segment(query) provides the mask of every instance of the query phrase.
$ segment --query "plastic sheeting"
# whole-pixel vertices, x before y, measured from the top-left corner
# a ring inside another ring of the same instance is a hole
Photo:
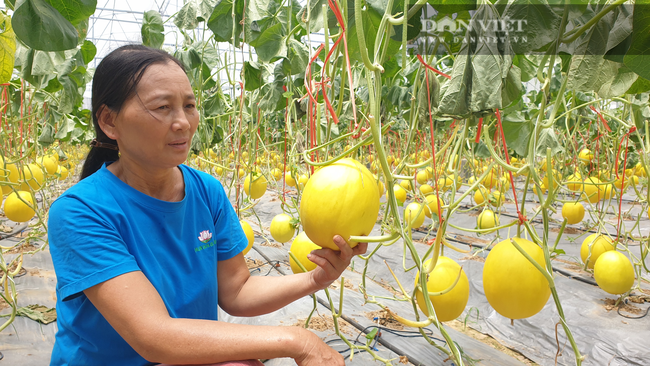
[[[650,335],[650,316],[639,319],[628,319],[617,314],[616,310],[606,311],[604,299],[616,300],[616,296],[608,294],[597,287],[592,274],[582,270],[579,252],[583,239],[596,231],[581,232],[582,227],[569,225],[557,247],[566,253],[558,256],[554,261],[556,287],[568,323],[582,355],[586,356],[583,365],[650,365],[650,351],[646,345]],[[470,282],[470,298],[465,312],[460,318],[467,317],[469,326],[500,341],[504,345],[520,352],[540,365],[554,365],[559,341],[560,351],[556,361],[558,365],[575,365],[575,356],[560,324],[556,341],[555,326],[560,320],[552,296],[541,312],[530,318],[511,322],[494,311],[488,303],[483,291],[482,280],[483,263],[475,260],[459,260],[468,256],[445,248],[445,255],[455,259],[463,266]],[[403,265],[403,243],[399,241],[392,246],[380,249],[370,260],[368,272],[397,286],[383,261],[388,263],[402,284],[414,284],[415,271],[405,272],[403,268],[409,268],[414,264],[409,255]],[[468,250],[473,247],[475,251],[516,234],[516,226],[499,231],[500,239],[496,239],[497,233],[478,236],[449,227],[447,234],[451,243],[459,248]],[[457,226],[472,229],[476,227],[476,214],[456,213],[452,218],[452,223]],[[425,232],[414,232],[413,237],[421,257],[429,247],[419,243],[435,237],[435,230],[427,236]],[[549,246],[555,243],[562,219],[559,211],[551,217],[556,221],[549,228]],[[500,224],[504,224],[517,218],[514,204],[508,203],[503,206]],[[605,229],[614,234],[619,217],[610,210],[605,219]],[[650,221],[643,216],[636,228],[636,235],[647,237],[650,230]],[[636,217],[641,211],[641,206],[627,200],[622,206],[622,212],[630,212],[630,217]],[[636,223],[629,219],[623,219],[621,224],[629,229]],[[640,258],[639,246],[630,244],[629,249]],[[642,315],[648,307],[647,303],[637,305]],[[530,201],[528,214],[539,205]],[[543,226],[538,223],[536,227],[540,236]],[[477,256],[484,257],[490,252],[484,251]],[[646,265],[650,265],[650,259],[646,258]],[[643,289],[648,290],[646,284],[642,283]],[[634,317],[640,314],[627,314]]]
[[[578,267],[580,243],[588,233],[583,233],[575,226],[566,231],[557,248],[566,251],[553,262],[553,266],[574,278],[567,278],[559,272],[555,273],[557,288],[567,320],[582,354],[587,356],[583,365],[648,365],[650,352],[645,344],[650,337],[650,317],[634,320],[621,317],[615,310],[607,311],[602,299],[614,298],[591,284],[593,276]],[[468,253],[459,253],[446,248],[444,254],[460,262],[470,281],[470,298],[465,313],[460,317],[469,327],[493,337],[509,348],[515,349],[540,365],[554,365],[558,349],[555,330],[559,318],[552,298],[538,315],[512,323],[495,312],[486,301],[482,287],[482,262],[476,259],[487,255],[487,250],[468,260]],[[408,302],[382,299],[393,297],[387,286],[398,287],[387,267],[386,262],[407,291],[412,291],[416,270],[404,271],[414,265],[409,253],[404,256],[404,243],[400,240],[391,246],[382,248],[368,261],[367,293],[395,312],[409,319],[414,319],[413,306]],[[4,355],[4,363],[10,365],[18,364],[27,366],[48,364],[57,324],[43,325],[19,316],[11,326],[0,333],[0,350]],[[273,217],[281,211],[276,192],[268,192],[255,207],[256,216],[247,217],[256,233],[256,245],[247,257],[262,261],[263,265],[251,270],[251,274],[278,276],[291,273],[287,264],[289,243],[277,248],[266,245],[271,239],[268,228]],[[20,307],[37,303],[51,307],[55,305],[55,278],[48,249],[25,258],[26,275],[16,279]],[[421,337],[406,333],[399,335],[384,331],[376,345],[378,354],[385,358],[395,358],[406,355],[416,365],[452,365],[445,355]],[[354,270],[344,272],[345,281],[353,288],[344,288],[343,315],[359,328],[347,327],[350,342],[357,338],[366,342],[361,330],[377,324],[367,314],[380,308],[375,304],[364,304],[364,297],[358,290],[364,261],[355,257],[351,266]],[[222,312],[221,319],[238,323],[293,326],[307,317],[313,306],[312,297],[305,297],[271,314],[250,318],[236,318]],[[522,365],[519,361],[487,345],[453,329],[446,327],[452,339],[479,365]],[[477,236],[450,227],[447,234],[451,243],[462,249],[475,251],[516,233],[516,227],[499,231],[500,239],[495,240],[497,233]],[[575,365],[573,352],[562,329],[558,325],[560,352],[557,356],[557,365]],[[424,243],[436,235],[434,230],[428,234],[423,231],[413,231],[413,239],[420,257],[430,248]],[[459,213],[453,215],[452,224],[466,228],[475,228],[476,212]],[[348,347],[329,329],[315,332],[338,350],[345,351]],[[376,365],[369,354],[361,353],[346,362],[350,365]],[[517,218],[513,203],[506,203],[502,209],[501,224]],[[317,314],[329,316],[331,312],[322,304],[329,304],[325,295],[321,290],[318,296]],[[624,196],[623,211],[629,211],[633,218],[642,208]],[[612,234],[619,221],[611,209],[606,218],[606,229]],[[561,218],[559,212],[551,217],[557,221],[551,225],[549,243],[554,243]],[[635,235],[648,236],[650,222],[644,218],[635,229]],[[427,331],[437,344],[444,346],[440,333],[431,326]],[[281,366],[295,364],[289,359],[267,360],[266,365]],[[329,291],[336,308],[339,304],[339,289]],[[540,204],[527,201],[527,217]],[[634,226],[634,221],[623,219],[622,224],[628,229]],[[5,246],[16,237],[1,241]],[[638,247],[629,247],[638,256]],[[638,304],[644,310],[649,304]],[[379,234],[379,225],[372,233]],[[535,225],[541,235],[541,225]],[[3,309],[0,314],[6,314],[9,309]],[[369,251],[377,245],[371,243]],[[428,218],[424,225],[431,225]]]
[[[449,365],[453,364],[445,354],[428,344],[424,338],[415,334],[394,334],[384,330],[381,339],[386,347],[397,350],[397,354],[407,356],[415,365]],[[360,331],[377,324],[375,320],[369,318],[373,312],[381,309],[377,304],[364,304],[364,299],[358,288],[362,278],[359,273],[346,270],[343,274],[344,282],[343,307],[342,314],[349,320],[357,324],[358,328],[352,331],[353,337],[345,336],[351,341],[358,336]],[[447,327],[453,341],[457,342],[472,359],[479,360],[481,365],[522,365],[520,362],[482,343],[452,329]],[[287,312],[294,314],[300,314],[299,318],[310,311],[313,306],[313,302],[309,297],[292,304],[286,308],[262,317],[250,318],[236,318],[230,321],[241,321],[250,324],[286,324]],[[400,314],[412,314],[413,310],[412,306],[409,302],[390,300],[381,301],[392,310]],[[369,279],[366,283],[368,294],[384,297],[392,297],[391,292]],[[272,261],[280,259],[279,254],[287,258],[287,251],[261,246],[256,248],[261,253]],[[328,304],[327,296],[323,290],[316,294],[319,301],[319,313],[324,314],[329,314],[329,310],[325,309],[320,303]],[[436,338],[439,345],[444,345],[444,341],[439,331],[432,327],[427,327],[426,331],[432,338]],[[336,288],[329,290],[335,309],[339,307],[340,282]],[[281,266],[280,270],[285,273],[290,273],[290,269],[286,266]],[[415,329],[405,328],[405,331],[413,333]],[[359,338],[365,341],[365,337],[362,333]],[[356,357],[351,364],[357,364]],[[272,271],[268,274],[274,275]]]
[[[582,355],[586,356],[583,365],[647,365],[650,361],[650,352],[644,344],[650,335],[650,316],[639,319],[628,319],[605,307],[605,299],[616,300],[617,297],[606,293],[596,286],[592,274],[581,269],[580,247],[586,236],[596,232],[594,228],[587,230],[584,224],[568,225],[557,245],[565,254],[559,254],[553,262],[557,291],[570,329]],[[445,248],[445,255],[455,259],[463,266],[470,281],[470,298],[465,312],[460,318],[467,317],[469,326],[500,341],[503,345],[516,350],[540,365],[555,365],[556,353],[558,365],[575,365],[575,356],[561,325],[557,324],[558,332],[556,341],[556,324],[560,321],[552,296],[540,313],[530,318],[512,322],[495,312],[486,301],[482,285],[482,262],[467,259],[468,255]],[[368,278],[387,283],[397,289],[397,285],[384,261],[389,265],[402,285],[411,291],[415,278],[415,270],[403,271],[415,265],[408,252],[404,258],[405,248],[401,240],[390,246],[381,248],[368,262]],[[493,233],[479,236],[449,227],[447,234],[451,243],[462,249],[476,250],[516,235],[516,226]],[[642,213],[642,206],[624,194],[621,210],[630,214],[620,218],[621,227],[632,231],[635,236],[648,236],[650,231],[650,220],[643,215],[637,224],[633,219]],[[452,223],[457,226],[470,229],[475,228],[477,211],[464,213],[458,212],[452,217]],[[274,214],[279,213],[278,204],[264,201],[256,206],[256,211],[262,222],[270,222]],[[436,235],[435,230],[427,234],[424,230],[412,232],[418,254],[422,256],[430,247],[424,243]],[[615,235],[620,220],[613,207],[606,207],[605,224],[601,231]],[[562,222],[561,206],[551,216],[552,222],[549,227],[548,242],[551,247],[555,242]],[[508,201],[500,211],[500,223],[504,224],[517,219],[514,203]],[[530,218],[540,203],[528,201],[526,215]],[[408,317],[413,314],[412,306],[408,304],[399,314]],[[543,227],[538,216],[534,221],[538,235],[542,236]],[[629,249],[640,258],[639,246],[630,241]],[[353,262],[352,268],[360,270],[364,263],[357,257]],[[643,314],[648,306],[646,303],[635,305]],[[372,286],[367,289],[370,295],[387,296],[372,292],[377,289]],[[587,211],[585,222],[596,222]],[[348,302],[353,300],[354,294],[344,301],[344,314]],[[434,349],[426,345],[417,345],[416,349]],[[484,251],[477,256],[484,258],[490,251]],[[377,225],[371,236],[380,234]],[[650,258],[645,258],[646,265],[650,265]],[[385,306],[394,307],[382,299]],[[369,252],[377,245],[370,244]],[[643,289],[648,290],[646,284],[642,283]],[[464,204],[471,204],[466,197]],[[424,226],[432,222],[428,218]],[[610,205],[619,205],[611,200]],[[640,314],[627,314],[634,317]],[[415,344],[411,339],[408,344]]]
[[[57,330],[56,322],[45,325],[24,317],[16,317],[13,323],[0,333],[0,351],[4,356],[0,364],[13,365],[49,365],[50,355],[54,342],[55,334]],[[56,280],[53,266],[48,248],[31,256],[25,256],[23,266],[26,270],[25,275],[15,278],[19,307],[35,304],[43,305],[52,308],[56,306],[56,296],[55,292]],[[18,241],[16,238],[9,238],[0,242],[4,246],[9,246]],[[16,255],[6,255],[4,260],[11,261]],[[9,314],[11,309],[3,309],[0,314]],[[0,322],[4,323],[9,318],[1,317]],[[33,243],[41,245],[43,243]]]

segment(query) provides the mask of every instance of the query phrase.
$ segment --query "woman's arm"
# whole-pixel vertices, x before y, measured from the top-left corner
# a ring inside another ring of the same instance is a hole
[[[121,275],[87,289],[84,293],[119,334],[142,356],[149,361],[173,364],[200,364],[249,359],[288,357],[294,358],[299,365],[309,366],[344,365],[342,356],[328,346],[313,333],[301,328],[293,327],[256,326],[195,319],[179,319],[171,318],[159,294],[142,272],[136,271]]]
[[[341,274],[348,266],[353,256],[365,253],[367,249],[367,243],[359,243],[355,248],[351,248],[343,238],[337,235],[333,240],[341,251],[334,251],[330,249],[317,249],[307,257],[318,266],[313,271],[281,277],[263,276],[251,276],[242,254],[238,255],[228,260],[220,261],[218,266],[219,298],[219,304],[223,310],[234,316],[255,316],[268,313],[279,309],[296,300],[326,287],[339,278]]]

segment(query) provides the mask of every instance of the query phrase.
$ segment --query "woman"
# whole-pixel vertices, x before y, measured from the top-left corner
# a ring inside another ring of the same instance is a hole
[[[58,330],[51,365],[100,365],[209,364],[227,361],[292,357],[300,365],[344,365],[342,357],[311,332],[302,328],[229,324],[217,320],[217,305],[233,316],[256,316],[274,311],[296,300],[326,287],[339,277],[354,255],[365,253],[367,245],[362,243],[353,249],[339,236],[334,239],[341,251],[318,249],[308,257],[319,266],[312,272],[283,277],[251,277],[241,252],[246,246],[247,240],[220,183],[208,174],[194,170],[184,165],[199,119],[192,88],[180,62],[164,52],[140,46],[124,46],[107,55],[97,68],[93,81],[92,112],[96,136],[83,168],[81,180],[53,203],[50,211],[49,238],[57,279]]]

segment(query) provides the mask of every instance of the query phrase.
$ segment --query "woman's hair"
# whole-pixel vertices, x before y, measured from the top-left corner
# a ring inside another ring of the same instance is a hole
[[[135,94],[137,86],[147,68],[154,64],[161,64],[172,62],[185,69],[180,61],[164,51],[147,47],[142,45],[127,45],[118,48],[109,53],[99,64],[94,74],[92,88],[92,115],[95,132],[95,139],[87,156],[82,169],[80,180],[84,179],[98,170],[105,162],[118,160],[119,156],[117,148],[117,142],[107,136],[98,124],[98,116],[103,108],[108,108],[114,112],[119,113],[125,102]],[[106,148],[113,146],[116,148]]]

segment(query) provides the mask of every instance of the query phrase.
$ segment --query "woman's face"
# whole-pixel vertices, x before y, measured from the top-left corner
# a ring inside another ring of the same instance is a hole
[[[147,68],[136,88],[136,94],[125,102],[119,114],[114,119],[114,138],[118,143],[122,159],[127,159],[148,168],[171,168],[183,163],[187,158],[193,134],[196,130],[199,122],[199,115],[195,105],[196,101],[189,80],[181,68],[173,62],[162,64],[153,64]]]

